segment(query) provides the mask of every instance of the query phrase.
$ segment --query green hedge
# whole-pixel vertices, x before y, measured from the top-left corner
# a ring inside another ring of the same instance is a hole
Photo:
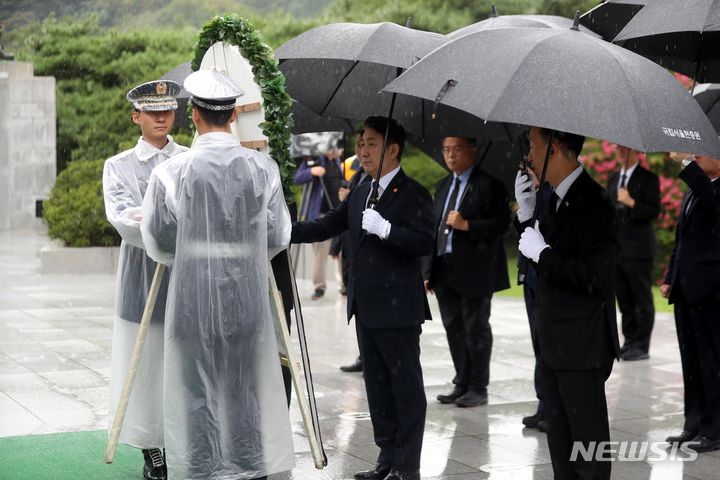
[[[120,244],[120,238],[115,229],[106,219],[103,199],[102,178],[104,160],[72,162],[58,176],[48,199],[44,205],[44,217],[48,225],[48,233],[51,238],[63,240],[67,246],[76,247],[99,246],[114,246]]]

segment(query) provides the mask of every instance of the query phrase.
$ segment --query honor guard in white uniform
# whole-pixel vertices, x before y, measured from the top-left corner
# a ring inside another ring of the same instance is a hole
[[[199,136],[191,149],[158,166],[152,173],[142,208],[142,237],[152,259],[172,266],[165,325],[165,442],[170,479],[264,479],[267,475],[292,469],[295,465],[292,438],[268,290],[269,260],[289,245],[291,224],[280,181],[278,165],[270,156],[241,146],[229,127],[236,120],[235,101],[243,93],[226,74],[203,69],[188,76],[183,86],[191,94],[192,116]]]
[[[176,144],[168,133],[173,126],[177,104],[176,98],[182,87],[173,81],[158,80],[139,85],[128,92],[127,99],[133,106],[132,121],[140,127],[142,134],[134,148],[118,154],[106,161],[103,176],[104,199],[107,218],[122,237],[116,289],[116,315],[113,328],[109,413],[111,420],[115,415],[156,264],[146,253],[140,231],[141,205],[152,169],[187,148]],[[127,409],[119,441],[142,450],[145,462],[143,474],[146,480],[166,479],[166,467],[162,448],[164,444],[163,413],[163,372],[164,342],[163,324],[168,281],[166,275],[159,292],[134,385]]]

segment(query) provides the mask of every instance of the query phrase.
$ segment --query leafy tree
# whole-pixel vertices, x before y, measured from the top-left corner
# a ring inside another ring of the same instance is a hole
[[[62,170],[72,160],[79,160],[106,158],[116,153],[119,142],[138,136],[138,129],[130,120],[131,107],[124,95],[134,85],[157,78],[190,57],[195,33],[191,30],[122,31],[101,29],[95,17],[79,21],[59,21],[52,17],[43,22],[39,30],[27,38],[24,47],[18,53],[18,58],[33,61],[37,75],[55,76],[57,83],[57,125],[58,169]]]

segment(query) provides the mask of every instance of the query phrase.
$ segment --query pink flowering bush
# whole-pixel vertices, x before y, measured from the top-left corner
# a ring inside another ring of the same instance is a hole
[[[652,171],[658,175],[660,182],[661,212],[655,224],[655,230],[657,242],[657,252],[653,277],[657,285],[661,284],[668,267],[669,257],[674,244],[674,232],[680,210],[685,187],[683,182],[677,178],[678,167],[667,159],[667,154],[640,154],[640,165]],[[606,187],[609,178],[612,173],[620,169],[615,153],[615,145],[609,142],[587,139],[580,159],[588,172],[602,185]]]

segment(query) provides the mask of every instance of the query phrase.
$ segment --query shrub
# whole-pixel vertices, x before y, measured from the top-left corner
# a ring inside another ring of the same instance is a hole
[[[48,225],[48,233],[51,238],[63,240],[67,246],[76,247],[99,246],[112,246],[120,244],[120,238],[113,226],[106,220],[104,207],[102,187],[102,176],[104,160],[78,161],[70,163],[66,169],[59,174],[49,197],[44,206],[44,217]]]

